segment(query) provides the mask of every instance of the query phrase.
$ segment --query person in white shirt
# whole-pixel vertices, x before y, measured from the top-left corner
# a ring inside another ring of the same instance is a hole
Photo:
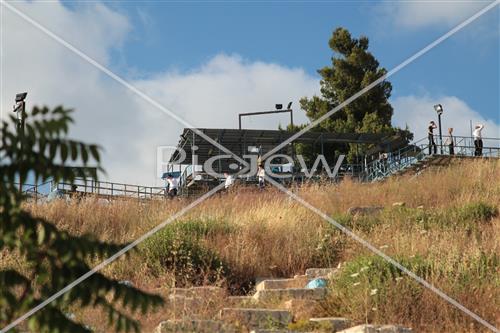
[[[168,187],[168,196],[171,198],[177,196],[178,188],[178,183],[177,179],[172,176],[173,175],[168,175],[167,179]]]
[[[229,173],[224,173],[225,178],[225,185],[224,185],[226,190],[234,184],[234,179],[233,175],[227,174]]]
[[[483,145],[482,136],[481,132],[484,127],[485,126],[481,124],[477,124],[475,127],[475,129],[473,132],[474,143],[475,149],[474,156],[482,156],[482,151]]]
[[[258,178],[259,188],[263,189],[265,185],[265,169],[261,166],[263,165],[259,165],[257,174]]]

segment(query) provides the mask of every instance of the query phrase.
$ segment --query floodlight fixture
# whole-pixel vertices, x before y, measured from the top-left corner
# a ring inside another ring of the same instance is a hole
[[[276,104],[275,106],[276,110],[281,110],[283,107],[283,105],[281,104]]]
[[[24,101],[27,95],[27,92],[22,92],[24,93],[20,93],[16,94],[16,99],[14,100],[18,103]]]
[[[292,102],[289,102],[288,106],[287,104],[287,109],[290,110],[292,105]]]
[[[435,105],[434,106],[435,111],[439,114],[437,115],[441,115],[443,112],[444,111],[442,106],[441,104],[437,104]]]

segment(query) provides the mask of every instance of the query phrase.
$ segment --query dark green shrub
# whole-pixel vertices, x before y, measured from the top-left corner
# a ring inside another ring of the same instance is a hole
[[[145,241],[140,250],[149,267],[158,274],[160,274],[165,271],[169,271],[175,275],[177,285],[201,284],[207,282],[214,283],[228,273],[228,269],[216,253],[203,245],[203,238],[213,234],[230,232],[230,228],[225,222],[207,221],[196,221],[179,222],[168,226],[149,239]]]
[[[383,221],[381,213],[373,213],[375,214],[370,214],[355,216],[350,215],[346,214],[339,215],[334,218],[338,223],[352,230],[358,230],[367,233],[371,232],[374,228],[383,223]],[[338,230],[335,226],[334,228]]]
[[[458,208],[453,209],[454,215],[457,221],[465,223],[474,222],[487,222],[498,215],[498,210],[495,206],[482,202],[478,202],[476,203],[470,203]]]

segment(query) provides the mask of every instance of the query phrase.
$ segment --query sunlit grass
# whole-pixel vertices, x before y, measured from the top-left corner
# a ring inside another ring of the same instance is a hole
[[[227,288],[231,294],[243,294],[250,291],[256,278],[265,276],[287,277],[303,273],[307,267],[337,266],[339,262],[344,267],[338,281],[333,284],[332,293],[324,305],[325,314],[345,316],[356,320],[383,323],[400,323],[425,332],[474,332],[483,330],[474,321],[410,279],[404,278],[392,267],[310,211],[275,189],[268,188],[264,191],[244,189],[231,194],[215,195],[141,245],[126,259],[118,261],[105,269],[106,274],[120,279],[131,280],[135,285],[148,290],[166,292],[171,285],[216,284]],[[314,184],[294,189],[301,196],[388,254],[397,258],[464,305],[496,325],[500,325],[500,269],[498,257],[500,253],[500,221],[498,214],[500,199],[500,161],[471,161],[460,163],[449,168],[431,170],[416,177],[391,178],[381,183],[363,184],[348,180],[338,184]],[[77,234],[90,233],[103,240],[122,242],[132,241],[186,205],[188,200],[157,202],[117,201],[106,205],[90,199],[79,202],[58,202],[28,207],[37,215],[53,221],[57,226]],[[372,216],[350,216],[345,212],[351,206],[384,206],[384,210]],[[370,267],[356,286],[350,286],[349,275],[362,264]],[[161,312],[142,318],[148,330],[169,314]],[[1,253],[1,266],[23,266],[14,255]],[[98,325],[99,314],[78,313]],[[393,207],[393,202],[405,202],[404,207]],[[369,295],[376,288],[376,294]]]

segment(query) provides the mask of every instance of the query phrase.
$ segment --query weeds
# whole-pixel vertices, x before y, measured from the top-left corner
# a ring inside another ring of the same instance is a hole
[[[150,238],[125,260],[119,260],[105,270],[105,274],[132,281],[136,286],[151,291],[176,285],[197,285],[215,283],[228,288],[230,294],[239,295],[249,293],[257,277],[290,277],[310,267],[333,267],[342,262],[342,272],[332,286],[329,298],[323,305],[328,315],[345,317],[361,322],[405,324],[420,332],[479,332],[482,328],[471,319],[381,259],[370,255],[365,249],[333,226],[272,188],[262,192],[247,191],[209,198],[186,216]],[[295,190],[306,200],[328,214],[360,236],[399,260],[407,267],[495,325],[500,325],[498,313],[500,306],[500,220],[498,210],[500,202],[500,161],[470,161],[436,171],[429,171],[416,178],[391,178],[382,183],[362,184],[347,180],[337,184],[311,184]],[[74,234],[91,233],[103,240],[121,242],[134,240],[188,203],[180,201],[142,203],[119,201],[104,205],[90,198],[77,204],[61,202],[30,206],[34,214],[56,222],[57,226]],[[344,214],[351,206],[384,206],[384,210],[375,215],[354,217]],[[152,329],[162,320],[169,319],[164,311],[143,317],[145,330]],[[101,313],[76,313],[97,328],[105,319]],[[0,265],[23,265],[13,254],[0,253]],[[405,207],[392,207],[396,201],[406,202]]]

